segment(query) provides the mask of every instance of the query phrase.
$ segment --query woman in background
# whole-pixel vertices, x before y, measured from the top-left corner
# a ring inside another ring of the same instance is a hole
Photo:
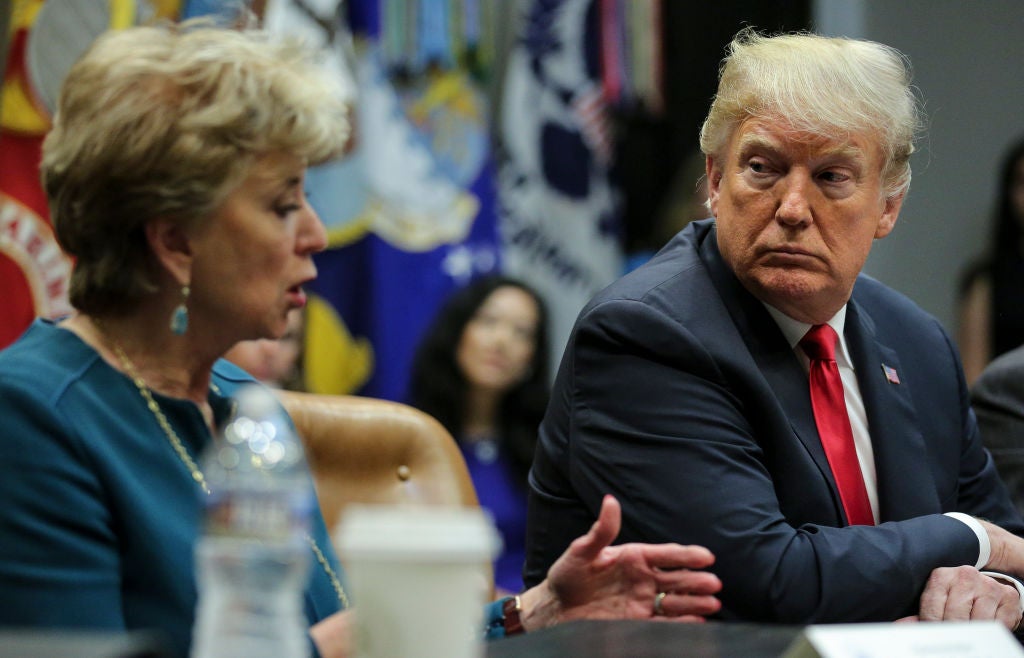
[[[1004,157],[1000,176],[991,245],[985,258],[970,268],[962,279],[959,294],[958,341],[968,385],[972,385],[990,360],[1024,343],[1024,138],[1013,145]]]
[[[412,369],[409,402],[438,419],[457,441],[463,453],[481,505],[490,511],[504,540],[504,550],[495,563],[495,582],[498,589],[514,593],[522,588],[522,569],[525,553],[526,505],[526,480],[533,456],[537,429],[547,405],[549,385],[546,311],[538,294],[521,281],[502,276],[486,276],[455,292],[443,305],[420,344]]]

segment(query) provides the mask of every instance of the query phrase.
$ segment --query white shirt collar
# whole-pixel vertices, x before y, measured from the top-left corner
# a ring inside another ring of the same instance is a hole
[[[797,350],[798,343],[813,325],[795,320],[767,303],[762,302],[783,333],[791,348],[803,356],[803,350]],[[836,360],[838,365],[854,369],[849,354],[844,333],[847,306],[844,304],[840,309],[827,323],[839,336],[836,353]]]

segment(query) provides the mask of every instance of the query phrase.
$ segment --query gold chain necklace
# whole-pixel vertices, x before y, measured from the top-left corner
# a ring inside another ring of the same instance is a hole
[[[147,384],[138,374],[132,362],[120,346],[114,342],[112,347],[125,369],[168,439],[174,451],[189,471],[193,479],[201,488],[205,494],[210,495],[210,489],[202,472],[189,454],[153,396]],[[307,534],[306,538],[318,562],[328,577],[344,610],[349,608],[349,602],[338,577],[312,535]]]

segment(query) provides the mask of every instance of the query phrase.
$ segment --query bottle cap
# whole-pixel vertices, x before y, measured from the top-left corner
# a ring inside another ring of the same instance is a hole
[[[236,416],[257,419],[265,419],[280,414],[280,404],[272,392],[264,386],[253,384],[246,384],[238,389],[233,398],[236,403]]]
[[[265,387],[256,383],[240,387],[233,397],[236,404],[235,415],[222,432],[224,441],[219,443],[214,457],[220,466],[227,470],[239,472],[255,471],[278,472],[305,465],[305,456],[301,442],[294,434],[293,427],[275,395]]]

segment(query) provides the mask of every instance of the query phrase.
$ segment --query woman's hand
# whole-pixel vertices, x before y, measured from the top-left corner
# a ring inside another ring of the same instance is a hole
[[[576,539],[552,566],[545,581],[523,593],[521,619],[526,630],[533,630],[573,619],[657,619],[697,622],[720,609],[721,603],[714,595],[721,589],[721,581],[712,573],[692,570],[705,568],[714,563],[714,555],[704,547],[673,544],[629,544],[610,546],[621,527],[621,509],[616,499],[609,495],[604,498],[598,519],[587,534]]]

